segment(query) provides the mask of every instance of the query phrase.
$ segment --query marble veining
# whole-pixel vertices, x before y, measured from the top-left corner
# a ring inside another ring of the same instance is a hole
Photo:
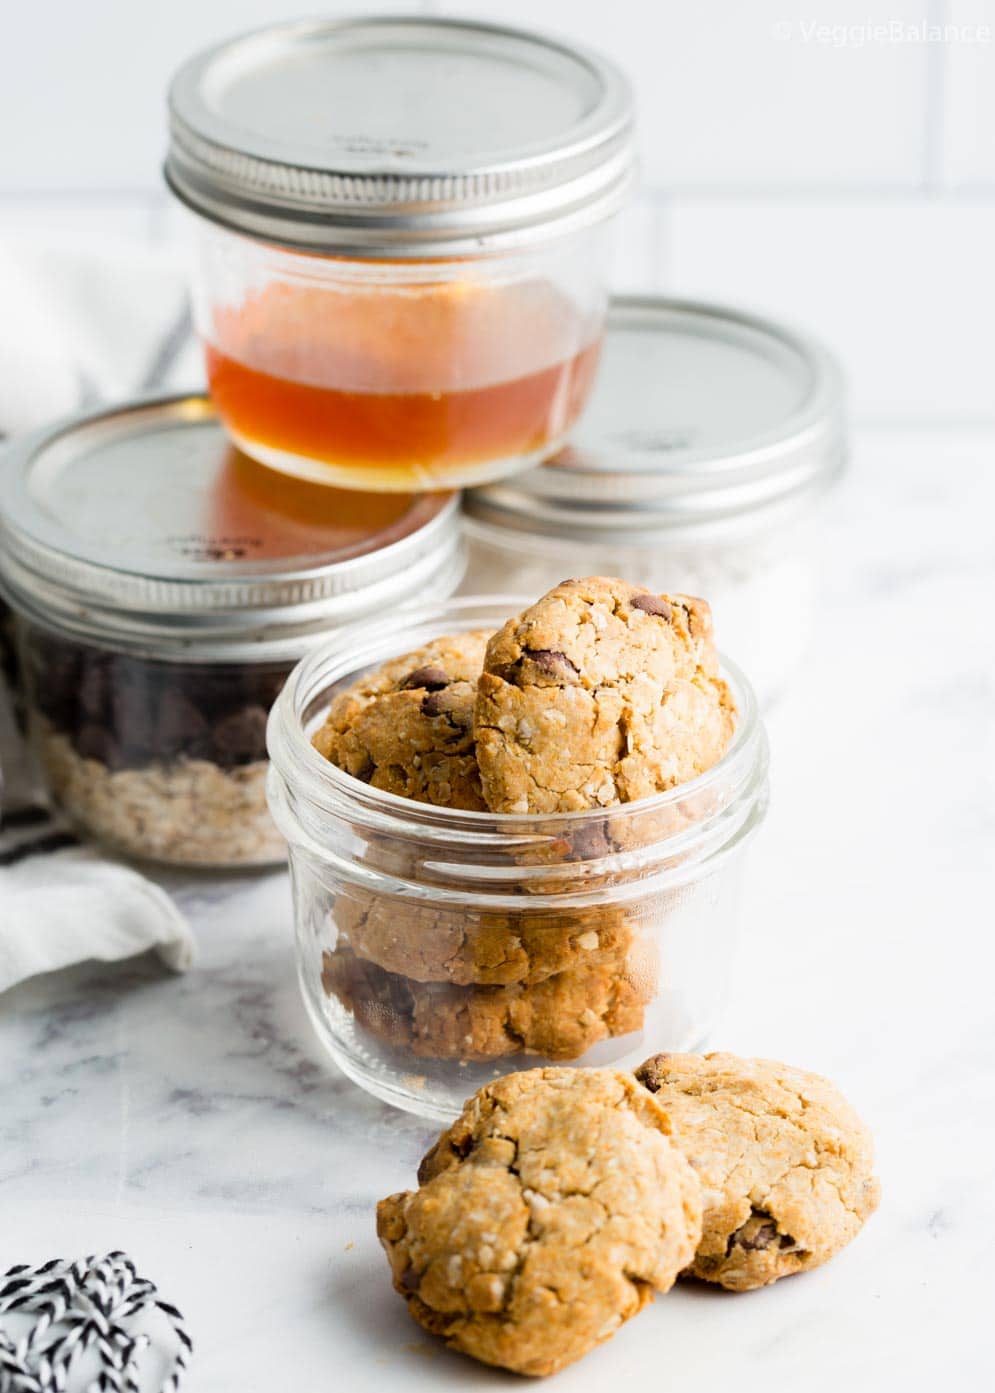
[[[833,1076],[867,1117],[878,1136],[884,1203],[859,1242],[823,1270],[744,1297],[681,1287],[556,1381],[557,1393],[584,1393],[614,1385],[650,1389],[927,1390],[988,1387],[993,1368],[988,1268],[995,1213],[995,1023],[991,986],[995,922],[995,436],[954,430],[929,435],[863,434],[847,485],[831,505],[816,650],[770,719],[773,803],[750,860],[736,984],[716,1046],[785,1058]],[[445,1353],[416,1329],[393,1294],[372,1228],[375,1199],[409,1183],[433,1129],[367,1098],[334,1071],[313,1039],[297,993],[286,875],[163,878],[194,921],[201,957],[184,979],[167,974],[152,956],[113,966],[85,965],[24,984],[0,999],[0,1264],[124,1245],[184,1312],[199,1346],[189,1387],[202,1393],[312,1392],[343,1381],[349,1389],[507,1387],[507,1378]]]

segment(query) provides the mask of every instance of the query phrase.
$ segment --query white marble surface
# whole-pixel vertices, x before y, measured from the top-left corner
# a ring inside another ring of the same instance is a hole
[[[560,1393],[587,1393],[617,1384],[639,1393],[664,1389],[927,1390],[992,1386],[991,1247],[995,1223],[995,1028],[991,979],[995,961],[995,435],[947,432],[861,436],[849,484],[835,504],[817,653],[769,722],[773,751],[771,816],[753,848],[735,993],[716,1046],[782,1058],[829,1073],[851,1096],[878,1135],[884,1204],[856,1244],[823,1270],[744,1297],[685,1287],[658,1301],[609,1344],[555,1380]],[[184,1311],[198,1346],[189,1387],[197,1393],[498,1387],[508,1379],[441,1350],[412,1324],[391,1289],[372,1225],[375,1199],[409,1183],[432,1129],[366,1098],[330,1070],[310,1036],[294,980],[286,877],[178,881],[202,948],[199,967],[182,980],[166,975],[151,958],[112,968],[85,966],[25,984],[0,1000],[0,1265],[123,1245]]]

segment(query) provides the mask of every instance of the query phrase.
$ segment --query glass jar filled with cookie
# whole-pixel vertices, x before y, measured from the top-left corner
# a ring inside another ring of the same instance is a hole
[[[588,573],[620,574],[656,589],[680,590],[709,597],[725,651],[748,669],[763,708],[783,691],[806,652],[812,635],[820,575],[819,547],[827,494],[842,474],[847,448],[841,376],[831,357],[817,344],[771,321],[719,307],[647,297],[616,300],[609,313],[599,374],[589,405],[563,452],[527,474],[467,491],[463,519],[470,548],[465,593],[489,593],[513,584],[537,592],[566,576]]]
[[[626,77],[599,55],[522,31],[438,17],[299,21],[233,39],[186,62],[171,84],[167,182],[195,217],[195,307],[212,397],[232,438],[248,455],[286,473],[359,490],[439,489],[499,478],[529,466],[562,444],[587,398],[596,368],[607,296],[607,223],[627,194],[634,168],[632,99]]]
[[[149,400],[72,419],[19,441],[7,452],[0,475],[4,504],[0,525],[0,591],[11,607],[32,742],[52,798],[80,831],[127,855],[177,864],[225,866],[265,864],[284,859],[286,846],[269,816],[265,797],[267,713],[289,673],[302,656],[339,626],[404,602],[413,587],[442,599],[458,585],[463,559],[454,495],[361,494],[282,479],[231,446],[208,399],[198,395]]]
[[[365,1088],[398,1106],[436,1118],[451,1116],[468,1093],[499,1073],[544,1062],[636,1066],[649,1046],[688,1050],[702,1044],[721,1005],[736,927],[742,854],[766,806],[766,743],[749,682],[716,651],[708,604],[692,597],[659,594],[614,578],[596,577],[560,586],[533,603],[499,598],[452,600],[347,631],[309,656],[292,674],[269,718],[269,805],[290,847],[300,978],[314,1029],[342,1069]]]

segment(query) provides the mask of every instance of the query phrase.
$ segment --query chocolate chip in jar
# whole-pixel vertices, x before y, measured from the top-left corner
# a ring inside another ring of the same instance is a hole
[[[191,866],[246,866],[279,863],[286,847],[265,803],[267,714],[295,664],[340,624],[406,598],[413,583],[439,599],[455,586],[460,558],[455,498],[402,496],[387,501],[353,492],[345,506],[336,489],[278,480],[231,447],[208,399],[196,394],[142,402],[97,412],[15,443],[0,462],[0,491],[10,503],[0,518],[0,592],[10,607],[24,661],[26,703],[32,737],[52,798],[79,829],[123,854]]]
[[[180,688],[167,688],[160,697],[156,715],[154,738],[155,747],[165,759],[175,759],[181,756],[188,758],[209,758],[212,746],[210,724],[188,695]]]
[[[210,730],[210,746],[213,756],[219,765],[226,767],[248,763],[265,758],[266,727],[268,712],[262,705],[256,704],[245,706],[216,720]]]
[[[421,802],[465,810],[485,811],[476,757],[473,716],[476,686],[489,633],[481,630],[442,636],[413,651],[387,661],[336,692],[320,729],[314,734],[312,744],[331,763],[373,787]]]

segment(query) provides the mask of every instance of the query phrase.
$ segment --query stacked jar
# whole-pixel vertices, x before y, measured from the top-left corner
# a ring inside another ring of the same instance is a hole
[[[186,864],[266,864],[285,851],[264,807],[265,716],[293,664],[319,639],[352,618],[450,594],[462,575],[456,502],[448,488],[520,470],[562,444],[591,387],[606,304],[606,222],[623,200],[633,169],[631,97],[624,77],[600,57],[518,31],[451,21],[381,18],[293,23],[234,39],[188,61],[171,84],[167,182],[194,214],[198,255],[193,295],[212,397],[146,402],[61,424],[14,449],[6,463],[0,580],[16,614],[34,741],[53,797],[80,826],[122,853]]]
[[[268,815],[265,797],[267,714],[289,672],[305,653],[347,622],[401,605],[414,591],[443,598],[459,583],[464,563],[455,495],[374,495],[325,489],[282,479],[231,448],[208,399],[190,395],[112,409],[51,427],[10,447],[0,469],[0,589],[12,609],[32,741],[53,799],[80,829],[124,855],[186,865],[233,866],[269,864],[284,858],[286,847]]]
[[[187,62],[171,84],[167,182],[192,213],[197,253],[195,308],[212,397],[233,441],[255,458],[279,470],[348,488],[395,490],[452,488],[499,478],[538,462],[563,444],[586,399],[595,373],[607,298],[608,224],[631,185],[634,166],[632,99],[627,79],[601,56],[541,36],[497,26],[428,18],[366,18],[289,24],[227,42]]]
[[[527,474],[467,491],[464,500],[464,528],[470,548],[464,591],[471,595],[503,587],[510,573],[521,587],[537,593],[570,574],[617,574],[656,589],[707,596],[724,649],[747,668],[763,709],[783,693],[811,645],[822,568],[820,554],[826,496],[841,476],[847,453],[841,375],[831,355],[809,338],[758,316],[707,304],[640,297],[614,300],[608,315],[601,364],[591,400],[566,449]]]

